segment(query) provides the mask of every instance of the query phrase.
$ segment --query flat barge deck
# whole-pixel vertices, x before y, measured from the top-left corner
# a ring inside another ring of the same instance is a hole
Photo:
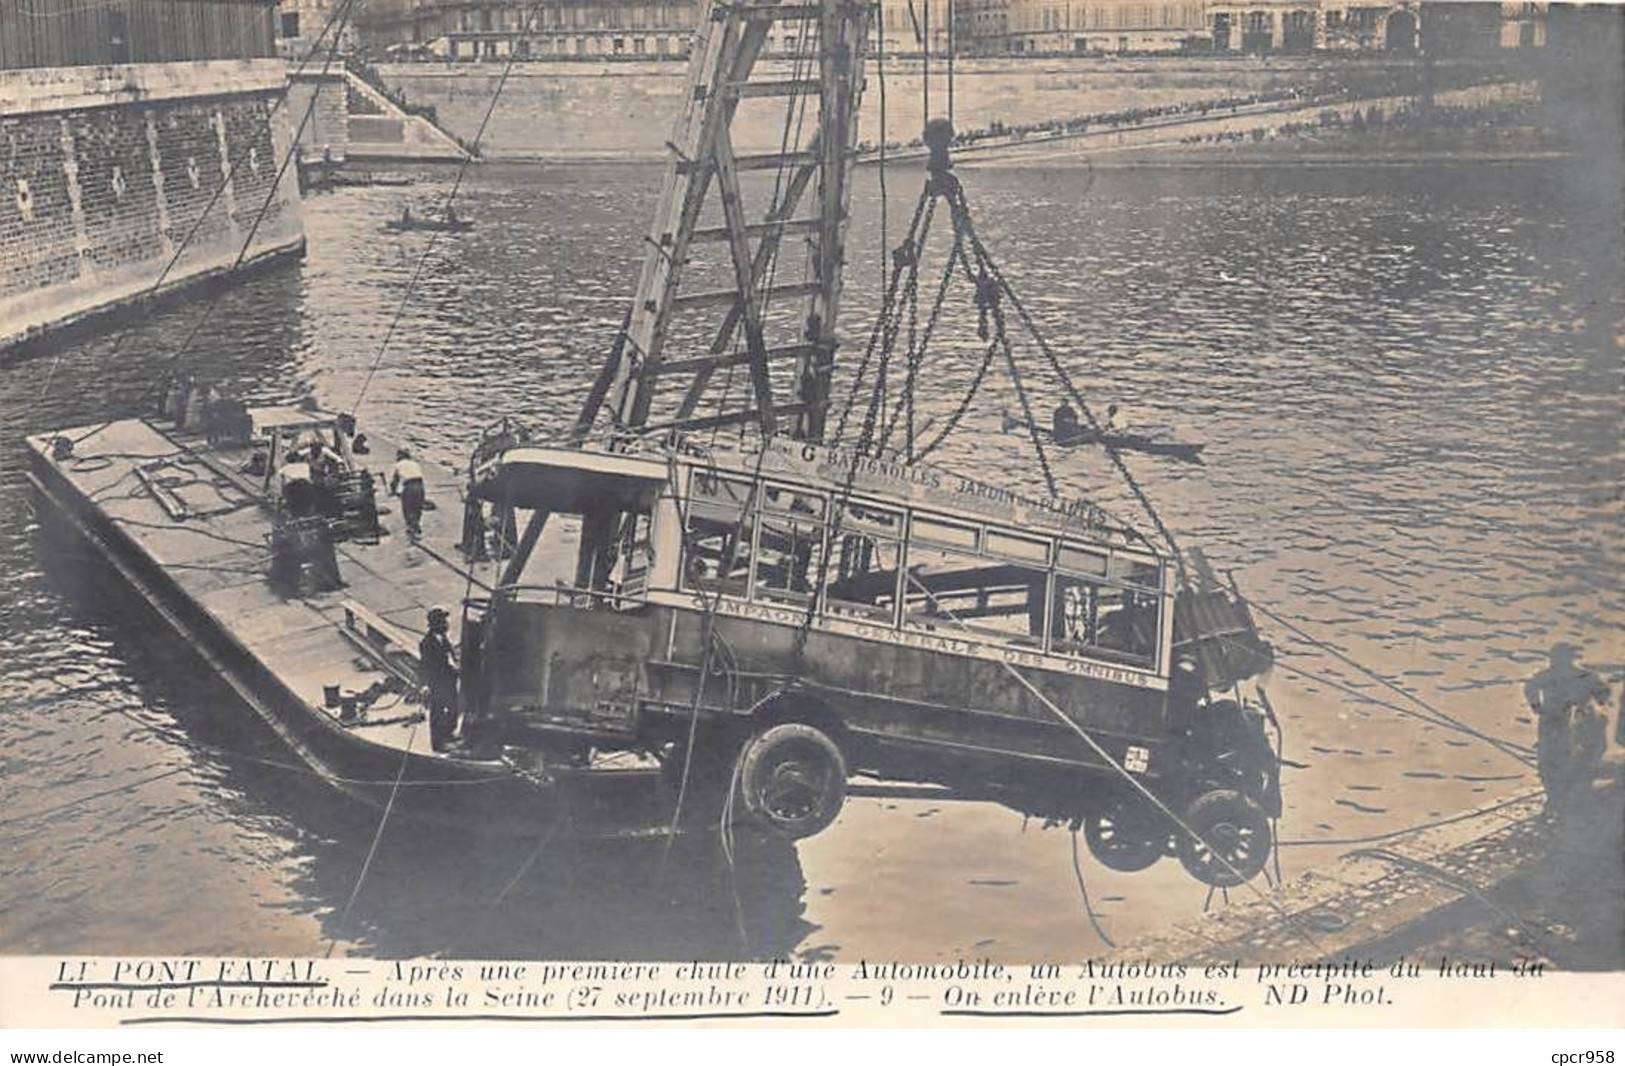
[[[87,540],[299,757],[330,784],[362,802],[406,815],[467,825],[470,819],[496,829],[605,837],[653,835],[665,830],[672,802],[656,768],[631,761],[605,766],[536,768],[522,760],[433,752],[424,709],[410,690],[386,695],[354,722],[326,703],[327,686],[358,693],[390,679],[389,658],[414,654],[429,606],[448,607],[455,642],[463,597],[489,587],[498,573],[499,562],[469,563],[455,545],[461,536],[461,478],[423,463],[428,500],[437,505],[423,514],[421,538],[411,541],[396,516],[384,517],[378,543],[336,543],[341,589],[291,596],[269,581],[273,508],[256,479],[241,473],[252,452],[248,445],[218,445],[160,419],[132,418],[29,437],[29,477],[54,512]],[[395,444],[373,436],[373,457],[383,466],[395,453]],[[546,543],[532,566],[546,561]]]

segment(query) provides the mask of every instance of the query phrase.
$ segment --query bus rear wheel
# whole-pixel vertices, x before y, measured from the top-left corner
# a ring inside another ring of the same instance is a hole
[[[1195,834],[1181,830],[1178,841],[1178,855],[1185,868],[1193,877],[1212,887],[1225,888],[1237,886],[1249,881],[1263,869],[1273,844],[1269,820],[1260,806],[1241,792],[1233,789],[1216,789],[1198,796],[1185,811],[1185,826]]]
[[[773,829],[793,839],[812,836],[834,822],[845,802],[847,770],[845,760],[836,744],[821,729],[802,723],[784,723],[770,727],[748,740],[741,757],[740,780],[741,797],[748,811]]]
[[[1106,810],[1088,817],[1084,824],[1085,840],[1092,855],[1103,865],[1112,870],[1122,872],[1138,872],[1155,864],[1165,853],[1169,832],[1154,812],[1141,809],[1132,802],[1116,803]]]

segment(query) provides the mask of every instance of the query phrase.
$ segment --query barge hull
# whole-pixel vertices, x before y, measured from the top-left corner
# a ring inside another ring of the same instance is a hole
[[[403,697],[398,705],[374,715],[377,725],[347,727],[322,703],[324,685],[339,684],[347,691],[359,691],[385,677],[341,633],[347,601],[408,628],[430,603],[457,601],[471,576],[431,550],[404,543],[341,546],[340,561],[348,587],[308,597],[282,597],[267,582],[269,515],[244,481],[229,476],[245,456],[211,448],[199,438],[136,419],[31,438],[29,478],[45,502],[225,681],[316,777],[361,803],[419,819],[523,835],[544,832],[597,837],[651,835],[661,830],[670,811],[657,773],[641,769],[609,771],[562,768],[539,780],[498,761],[432,753],[421,707]],[[136,471],[156,464],[184,469],[226,504],[183,521],[173,519],[152,495],[142,493]],[[52,440],[78,440],[70,457],[52,458]],[[426,535],[436,532],[430,520],[453,521],[442,511],[425,514]],[[440,499],[454,498],[454,479],[442,476]]]

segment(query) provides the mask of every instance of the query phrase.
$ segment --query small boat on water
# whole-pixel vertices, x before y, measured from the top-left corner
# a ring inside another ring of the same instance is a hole
[[[378,174],[366,171],[357,173],[338,172],[332,175],[329,184],[338,187],[365,187],[376,186],[401,187],[413,184],[414,180],[409,176],[401,174]]]
[[[472,231],[475,225],[473,221],[452,216],[443,219],[425,218],[413,216],[409,213],[405,213],[400,217],[387,220],[383,225],[383,230],[397,232],[423,231],[428,232],[461,233]]]
[[[1079,427],[1075,432],[1059,437],[1053,430],[1037,426],[1006,413],[1003,417],[1002,428],[1007,433],[1017,429],[1035,428],[1039,435],[1061,447],[1075,447],[1099,445],[1115,449],[1171,458],[1187,462],[1199,463],[1206,443],[1169,440],[1144,434],[1125,432],[1114,433]]]

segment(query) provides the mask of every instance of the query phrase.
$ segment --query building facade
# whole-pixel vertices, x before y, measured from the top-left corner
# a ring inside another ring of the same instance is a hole
[[[352,11],[364,6],[365,0],[359,0],[349,9],[339,0],[277,0],[276,21],[277,47],[282,57],[301,62],[309,57],[311,62],[319,64],[330,51],[339,56],[355,50],[359,40]]]
[[[653,59],[685,57],[698,13],[697,0],[567,0],[545,4],[474,2],[467,0],[430,0],[410,5],[372,4],[360,22],[364,39],[372,53],[404,58],[429,58],[471,63],[481,60],[603,58]],[[793,23],[779,24],[775,49],[796,44]]]
[[[1122,0],[1008,0],[1005,51],[1016,54],[1164,52],[1188,50],[1199,46],[1207,31],[1202,0],[1156,0],[1152,2],[1126,2]]]
[[[291,143],[287,114],[277,106],[287,87],[286,63],[276,57],[276,9],[262,0],[116,0],[92,5],[78,0],[0,0],[0,349],[60,326],[145,298],[163,273],[165,290],[245,265],[302,251],[303,230],[295,175],[279,166]]]

